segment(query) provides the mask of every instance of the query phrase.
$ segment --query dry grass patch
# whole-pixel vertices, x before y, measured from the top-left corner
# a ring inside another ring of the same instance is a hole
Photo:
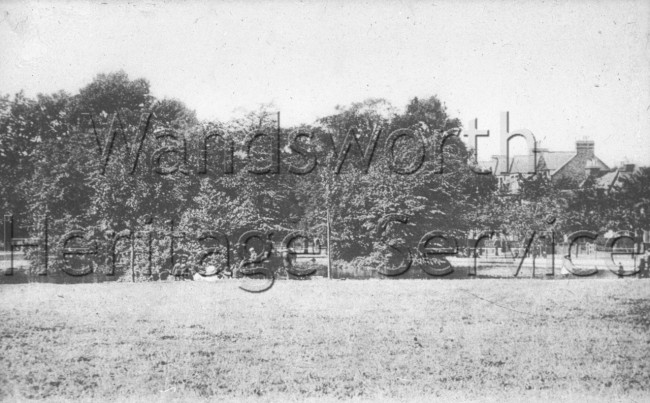
[[[570,400],[588,398],[609,401],[619,398],[641,401],[650,397],[650,282],[634,280],[549,281],[515,279],[507,280],[423,281],[280,281],[268,292],[255,295],[238,290],[236,282],[207,283],[179,282],[62,285],[34,284],[0,286],[0,395],[5,398],[103,399],[120,397],[135,400],[205,398],[329,401],[339,399],[425,400],[436,396],[444,400],[514,400],[523,395],[529,400],[552,398]]]

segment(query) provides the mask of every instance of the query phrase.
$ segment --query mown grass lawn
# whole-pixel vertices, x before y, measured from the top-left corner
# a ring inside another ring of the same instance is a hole
[[[267,293],[250,294],[238,289],[235,280],[218,283],[173,282],[83,284],[75,285],[33,284],[0,286],[0,397],[11,400],[28,398],[73,399],[183,400],[219,397],[231,400],[431,400],[488,400],[492,401],[553,400],[641,401],[650,399],[650,281],[629,279],[563,281],[513,279],[509,280],[387,281],[280,281]]]

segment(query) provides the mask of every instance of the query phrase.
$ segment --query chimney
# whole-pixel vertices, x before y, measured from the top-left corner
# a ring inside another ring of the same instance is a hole
[[[621,163],[618,169],[619,172],[628,173],[632,173],[634,172],[635,164],[631,164],[626,162],[621,162]]]
[[[592,158],[595,156],[594,153],[594,141],[592,140],[579,140],[577,141],[576,142],[576,151],[579,156],[583,156],[587,158]]]

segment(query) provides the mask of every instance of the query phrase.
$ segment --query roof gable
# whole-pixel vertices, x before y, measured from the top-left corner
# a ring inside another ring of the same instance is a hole
[[[608,172],[604,175],[596,179],[595,183],[596,187],[601,188],[608,190],[614,185],[618,178],[618,171],[610,171],[612,172]]]
[[[549,170],[552,176],[555,173],[573,159],[577,154],[574,152],[554,152],[546,151],[540,153],[540,162],[538,165],[538,169]]]
[[[534,159],[534,155],[517,155],[512,158],[509,171],[511,173],[532,173],[531,170]],[[539,162],[538,164],[538,170],[539,168]]]

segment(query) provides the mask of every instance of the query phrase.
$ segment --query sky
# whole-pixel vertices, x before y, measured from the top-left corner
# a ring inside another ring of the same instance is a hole
[[[471,119],[478,119],[478,128],[490,130],[490,137],[479,141],[479,159],[499,153],[500,112],[510,111],[510,129],[529,128],[544,148],[559,151],[574,151],[576,139],[594,139],[596,154],[612,168],[624,161],[650,166],[650,2],[644,1],[390,1],[370,2],[316,1],[138,2],[0,2],[0,93],[13,94],[23,89],[28,96],[64,90],[74,94],[99,74],[123,69],[131,78],[147,78],[154,96],[177,98],[196,111],[200,119],[227,119],[244,110],[256,109],[261,104],[272,103],[281,113],[283,126],[310,122],[334,112],[334,107],[371,98],[385,98],[401,111],[411,98],[437,95],[446,105],[451,116],[460,118],[466,126]],[[524,148],[522,139],[514,150]]]

